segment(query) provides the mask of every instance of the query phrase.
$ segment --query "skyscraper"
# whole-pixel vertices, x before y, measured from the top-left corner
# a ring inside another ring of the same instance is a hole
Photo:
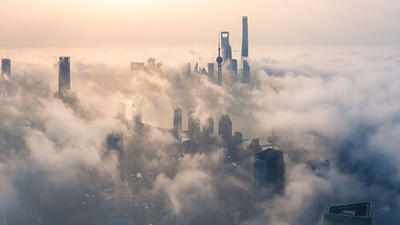
[[[70,57],[60,57],[59,60],[59,96],[62,100],[64,98],[68,91],[70,91]]]
[[[242,47],[241,56],[244,57],[248,57],[248,23],[247,16],[243,16],[242,21]]]
[[[230,119],[228,114],[224,114],[220,119],[218,125],[218,134],[222,136],[226,143],[231,144],[232,136],[232,123]]]
[[[229,41],[229,32],[225,31],[224,31],[222,32],[221,33],[221,38],[222,56],[224,61],[230,61],[232,58],[232,50]]]
[[[261,152],[255,153],[254,168],[254,186],[255,198],[256,202],[262,200],[273,197],[274,195],[283,193],[284,189],[284,184],[285,166],[283,156],[283,152],[281,151],[269,148]]]
[[[197,61],[194,67],[194,73],[197,74],[199,73],[199,66]]]
[[[250,65],[249,64],[247,60],[243,60],[243,72],[242,83],[250,83],[251,77]]]
[[[242,74],[242,83],[250,83],[251,77],[250,64],[249,66],[248,59],[247,59],[249,55],[248,50],[248,21],[247,16],[243,16],[242,21],[242,53],[241,51],[243,67]]]
[[[212,135],[214,132],[214,119],[211,117],[209,117],[206,121],[206,122],[203,127],[203,139],[205,143],[205,144],[209,144],[209,143],[211,140]]]
[[[3,58],[2,61],[2,75],[3,79],[8,80],[10,78],[11,74],[11,60],[7,58]]]
[[[234,134],[233,144],[235,145],[239,145],[242,144],[243,140],[243,134],[241,132],[235,131]]]
[[[215,72],[214,63],[208,63],[208,75],[210,79],[210,80],[214,80],[215,74]]]
[[[191,66],[189,62],[187,65],[187,67],[185,73],[187,77],[191,77]]]
[[[108,133],[107,138],[107,150],[112,151],[110,150],[114,150],[118,151],[119,155],[119,157],[122,157],[123,151],[123,134],[122,132],[112,131]]]
[[[182,110],[179,106],[179,108],[174,109],[173,126],[173,129],[178,132],[181,132],[182,130]]]
[[[132,121],[135,128],[138,132],[143,126],[142,117],[142,111],[140,106],[133,103],[132,103],[131,107],[132,113]]]
[[[200,126],[200,121],[199,119],[195,114],[192,110],[188,112],[188,133],[189,139],[196,141],[200,140],[201,129]]]
[[[223,59],[220,54],[220,42],[218,42],[218,58],[217,56],[216,61],[218,65],[218,77],[217,83],[220,87],[222,83],[222,65]]]
[[[232,81],[235,82],[238,80],[237,65],[237,61],[236,59],[232,59],[231,61],[232,77]]]
[[[362,225],[372,225],[371,210],[371,202],[363,202],[361,203],[350,204],[330,206],[324,214],[324,225],[355,225],[353,224]]]

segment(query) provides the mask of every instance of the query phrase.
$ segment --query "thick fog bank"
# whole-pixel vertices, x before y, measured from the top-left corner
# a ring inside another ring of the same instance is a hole
[[[144,224],[151,220],[153,224],[223,224],[227,223],[238,224],[318,224],[326,204],[365,201],[373,202],[373,220],[375,224],[393,224],[400,219],[396,212],[400,210],[399,179],[400,156],[397,142],[400,138],[400,49],[352,47],[331,48],[327,47],[298,48],[282,47],[259,47],[251,53],[252,80],[250,84],[233,83],[225,72],[221,88],[201,73],[188,77],[185,71],[188,62],[204,67],[215,60],[216,52],[210,49],[146,50],[90,50],[68,49],[4,50],[4,56],[11,59],[11,78],[0,82],[0,207],[3,219],[7,214],[9,224],[72,224],[83,221],[95,224],[118,217],[110,211],[129,211],[136,219],[135,224]],[[218,121],[223,114],[229,114],[235,131],[242,131],[245,142],[240,146],[239,160],[230,162],[224,145],[217,144],[205,147],[206,152],[181,155],[181,143],[165,129],[172,129],[173,113],[176,107],[183,107],[183,129],[186,130],[189,110],[193,110],[203,125],[211,115],[218,132]],[[286,168],[284,193],[262,203],[256,211],[247,210],[252,193],[252,153],[247,148],[252,138],[259,138],[263,145],[272,134],[279,137],[277,144],[284,153]],[[71,55],[71,101],[65,102],[55,97],[58,86],[58,59],[59,55]],[[127,116],[136,110],[141,111],[145,132],[127,126],[125,121],[117,117],[122,102],[135,107],[127,109]],[[124,132],[124,161],[119,154],[107,150],[106,138],[110,131]],[[154,56],[157,61],[145,71],[134,73],[130,71],[130,61],[145,61]],[[127,180],[132,175],[143,180],[136,191]],[[134,192],[132,209],[125,201],[127,193]],[[235,194],[233,203],[224,200]],[[144,209],[135,208],[136,200]]]

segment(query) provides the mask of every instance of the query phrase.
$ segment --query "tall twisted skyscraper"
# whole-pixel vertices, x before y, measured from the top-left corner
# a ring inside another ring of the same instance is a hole
[[[242,83],[250,83],[251,78],[250,67],[250,66],[247,59],[248,55],[248,21],[247,16],[243,16],[242,21],[243,26],[242,37],[242,56],[243,70]]]
[[[68,91],[70,91],[70,57],[60,57],[59,60],[59,96],[62,100],[63,99]]]

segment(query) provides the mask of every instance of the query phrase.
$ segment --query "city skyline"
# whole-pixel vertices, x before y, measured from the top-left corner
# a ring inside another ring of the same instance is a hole
[[[396,47],[399,35],[396,17],[400,4],[391,0],[354,0],[330,2],[326,0],[277,1],[207,0],[120,0],[78,1],[62,2],[58,0],[18,1],[0,0],[6,7],[0,7],[0,52],[2,75],[0,79],[0,219],[0,225],[69,225],[82,224],[105,225],[225,225],[349,225],[353,224],[374,225],[396,224],[400,217],[396,212],[400,210],[400,156],[397,141],[400,137],[400,46]]]

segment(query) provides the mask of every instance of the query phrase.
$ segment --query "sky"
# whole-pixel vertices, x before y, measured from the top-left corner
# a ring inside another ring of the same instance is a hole
[[[7,48],[38,47],[88,47],[121,46],[211,46],[215,44],[220,30],[227,30],[231,32],[231,44],[240,46],[241,36],[241,18],[245,15],[249,17],[250,44],[257,45],[392,45],[400,45],[400,31],[397,14],[400,9],[400,2],[395,0],[298,0],[294,1],[288,0],[222,0],[218,1],[206,0],[100,0],[97,1],[83,0],[62,1],[58,0],[18,0],[0,0],[0,47]]]

